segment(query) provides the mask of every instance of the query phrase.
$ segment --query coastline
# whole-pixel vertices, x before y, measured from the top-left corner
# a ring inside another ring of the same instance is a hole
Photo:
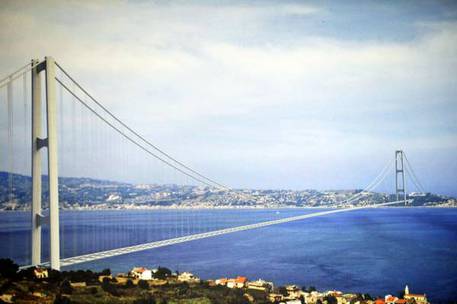
[[[60,208],[59,211],[86,211],[90,212],[95,211],[124,211],[128,210],[137,211],[165,210],[165,211],[182,210],[238,210],[236,209],[245,210],[279,210],[283,209],[285,210],[289,209],[294,210],[301,209],[305,210],[306,209],[316,210],[321,209],[330,210],[334,209],[357,208],[362,206],[334,207],[336,206],[311,206],[307,207],[297,206],[286,206],[268,207],[260,206],[256,207],[248,206],[237,206],[193,207],[174,207],[152,206],[148,207],[140,206],[142,207],[106,208],[94,208],[90,207],[86,208],[85,207],[75,208]],[[453,209],[457,208],[457,206],[444,206],[440,205],[432,206],[388,206],[376,207],[374,206],[370,208],[383,209],[407,209],[411,208],[420,209],[430,208]],[[0,213],[17,212],[30,212],[32,209],[19,209],[15,210],[0,210]]]

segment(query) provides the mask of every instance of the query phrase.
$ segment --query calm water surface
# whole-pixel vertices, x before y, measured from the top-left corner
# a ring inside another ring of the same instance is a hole
[[[381,209],[362,210],[319,217],[170,246],[73,266],[73,268],[89,268],[99,270],[110,267],[113,272],[126,272],[134,266],[165,266],[175,270],[192,272],[203,278],[213,278],[244,275],[252,279],[262,278],[280,284],[292,283],[307,286],[312,285],[321,290],[334,289],[350,292],[365,292],[375,295],[398,292],[408,283],[412,292],[425,292],[434,301],[454,299],[457,288],[457,209],[431,208],[385,208]],[[110,211],[68,211],[61,214],[61,236],[64,257],[151,241],[318,211],[317,209],[282,209],[278,210],[208,210]],[[20,263],[28,263],[30,237],[29,214],[24,212],[0,212],[0,256],[12,257]],[[47,246],[47,231],[43,229],[44,247]],[[48,256],[45,248],[42,255]]]

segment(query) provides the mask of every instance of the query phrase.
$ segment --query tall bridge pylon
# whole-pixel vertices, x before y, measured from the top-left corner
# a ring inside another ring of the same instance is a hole
[[[32,215],[31,259],[32,265],[41,265],[41,226],[45,224],[49,224],[50,237],[50,267],[60,271],[59,215],[58,178],[57,132],[57,116],[55,73],[55,60],[51,57],[46,57],[44,61],[40,63],[38,60],[32,60],[32,155]],[[49,188],[49,216],[43,216],[41,203],[42,193],[41,177],[42,172],[41,150],[47,147],[48,178]],[[41,75],[45,71],[45,86],[46,91],[45,98],[46,112],[44,116],[47,129],[47,133],[44,138],[42,131],[42,122],[43,124],[42,106]]]
[[[405,181],[404,160],[404,152],[401,150],[396,150],[395,153],[395,176],[396,196],[396,200],[398,201],[403,200],[406,206],[407,203],[406,194],[405,184],[407,182]]]

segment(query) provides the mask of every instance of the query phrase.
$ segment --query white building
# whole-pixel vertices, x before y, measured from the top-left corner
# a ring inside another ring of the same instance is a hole
[[[134,267],[131,271],[130,273],[132,277],[142,280],[152,280],[152,271],[146,268],[142,267]]]
[[[34,270],[34,274],[36,278],[40,279],[44,278],[48,278],[48,270],[45,268],[36,267]]]
[[[184,272],[178,275],[178,281],[192,283],[198,283],[200,282],[200,278],[197,277],[192,274],[193,273],[188,272]]]
[[[273,289],[273,287],[274,287],[272,282],[268,282],[264,280],[260,279],[259,279],[255,281],[251,281],[247,283],[247,288],[252,289],[264,291],[269,291]]]

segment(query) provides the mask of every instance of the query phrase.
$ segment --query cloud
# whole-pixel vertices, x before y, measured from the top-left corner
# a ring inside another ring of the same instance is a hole
[[[330,173],[335,166],[351,170],[350,164],[361,158],[366,166],[374,159],[376,169],[395,148],[402,147],[425,157],[432,157],[432,149],[456,150],[457,135],[456,118],[457,23],[452,21],[440,22],[417,22],[413,25],[419,34],[408,40],[347,39],[343,37],[311,34],[306,26],[296,27],[295,20],[311,22],[322,15],[329,24],[335,16],[327,8],[287,2],[258,4],[148,3],[119,2],[115,5],[104,2],[75,2],[66,3],[52,2],[39,6],[32,3],[2,2],[0,12],[0,57],[1,70],[12,70],[30,58],[52,55],[105,104],[127,122],[178,157],[230,184],[266,187],[277,181],[282,186],[301,184],[306,187],[330,187],[341,182]],[[344,184],[362,184],[369,177],[353,177]],[[282,178],[269,180],[260,176],[279,173]],[[297,168],[308,168],[309,173],[296,173]],[[292,34],[276,29],[280,27],[289,28]],[[324,181],[327,176],[332,176],[326,186]],[[246,177],[238,178],[237,169]],[[324,165],[320,174],[317,164]],[[319,183],[313,181],[319,175]]]

